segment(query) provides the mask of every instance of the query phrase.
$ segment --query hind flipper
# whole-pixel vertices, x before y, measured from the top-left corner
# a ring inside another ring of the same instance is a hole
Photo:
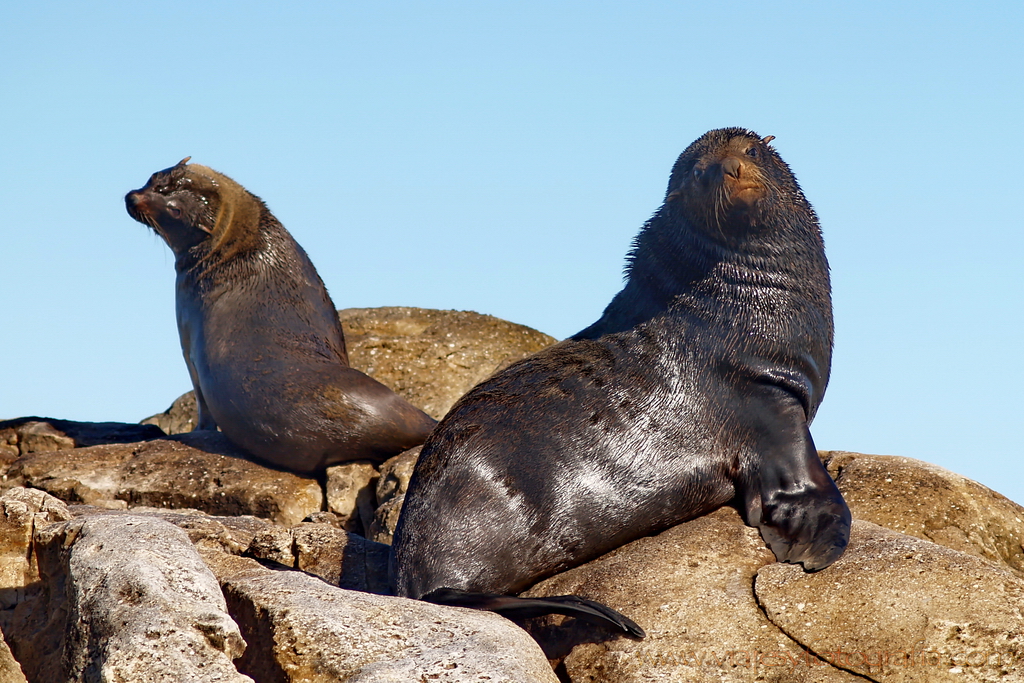
[[[425,601],[443,605],[465,607],[495,612],[511,620],[517,620],[549,614],[561,614],[578,618],[593,623],[611,625],[627,634],[637,638],[645,638],[645,633],[641,627],[631,620],[618,612],[600,603],[571,595],[540,598],[524,598],[482,593],[474,593],[444,588],[434,590],[420,599]]]

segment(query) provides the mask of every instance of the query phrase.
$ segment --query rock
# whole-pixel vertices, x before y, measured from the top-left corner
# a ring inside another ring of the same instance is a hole
[[[373,541],[390,545],[404,501],[404,497],[422,447],[418,446],[390,459],[380,466],[380,477],[377,483],[376,494],[378,505],[366,536]]]
[[[39,490],[16,487],[4,492],[0,499],[0,610],[10,609],[26,599],[26,595],[38,593],[39,574],[35,555],[32,551],[32,538],[34,530],[50,523],[72,519],[68,507],[61,501]]]
[[[198,411],[194,391],[189,391],[175,400],[167,410],[162,413],[144,419],[139,423],[146,425],[155,425],[168,435],[190,432],[194,430],[198,422]]]
[[[229,516],[212,516],[200,510],[188,509],[170,510],[140,506],[131,509],[129,514],[151,516],[175,525],[188,535],[190,542],[199,549],[215,550],[232,554],[241,554],[247,551],[254,538],[270,529],[287,529],[251,515]],[[115,515],[126,514],[126,511],[106,509],[83,505],[71,505],[68,509],[74,518],[108,514]]]
[[[349,521],[330,511],[319,511],[309,515],[302,521],[320,524],[326,524],[343,530],[345,526]]]
[[[341,588],[385,595],[391,593],[388,582],[388,562],[390,550],[387,545],[372,542],[361,536],[324,525],[312,524],[302,524],[293,528],[297,568],[317,576],[332,584]]]
[[[756,530],[744,525],[736,510],[725,508],[668,530],[657,536],[639,539],[596,560],[543,581],[525,593],[528,597],[574,594],[603,602],[639,623],[648,632],[644,641],[613,635],[606,628],[559,616],[533,620],[526,627],[542,644],[565,681],[687,681],[852,682],[859,679],[810,655],[765,617],[751,589],[759,569],[775,561]]]
[[[65,545],[70,538],[74,539],[68,559],[69,616],[72,627],[65,655],[73,678],[95,672],[102,680],[161,681],[251,681],[237,672],[231,662],[246,650],[240,632],[227,613],[226,604],[215,578],[199,557],[185,533],[163,521],[145,517],[125,516],[88,519],[69,523],[67,531],[53,532],[55,540]]]
[[[367,538],[375,542],[391,545],[394,534],[404,501],[404,492],[381,504],[375,511],[373,520],[367,533]]]
[[[1011,571],[970,555],[889,530],[867,522],[854,520],[849,549],[832,567],[810,575],[791,565],[771,564],[760,569],[755,586],[757,597],[769,619],[814,654],[863,677],[881,681],[1022,681],[1024,657],[1024,580]]]
[[[822,452],[824,462],[844,496],[854,517],[992,561],[1009,568],[1024,578],[1024,508],[979,483],[932,464],[904,457],[868,455],[840,451]]]
[[[301,572],[268,570],[252,560],[221,554],[206,554],[205,558],[220,580],[231,612],[249,645],[244,656],[237,661],[239,669],[261,683],[275,683],[288,681],[370,683],[425,681],[453,683],[485,681],[519,683],[558,681],[537,646],[523,631],[496,614],[434,605],[417,601],[342,590]]]
[[[37,420],[33,418],[23,418],[0,423],[0,436],[6,444],[16,447],[18,456],[34,452],[48,452],[77,447],[75,441],[47,422]]]
[[[340,528],[361,534],[365,533],[364,520],[372,520],[376,506],[375,491],[379,473],[370,462],[357,461],[329,467],[326,471],[326,497],[328,510],[338,516],[336,522]]]
[[[11,462],[21,455],[18,443],[18,434],[12,429],[0,431],[0,471],[5,471]]]
[[[297,562],[294,535],[290,528],[275,525],[263,530],[255,535],[245,553],[251,557],[275,563],[287,567],[295,567]]]
[[[34,532],[42,591],[3,615],[4,636],[15,645],[14,653],[33,683],[70,680],[151,682],[192,681],[244,682],[252,680],[237,673],[232,663],[246,648],[237,627],[228,615],[219,586],[182,530],[154,517],[108,514],[49,525]]]
[[[195,399],[188,393],[143,426],[27,417],[0,423],[0,596],[0,683],[76,680],[250,680],[230,662],[250,642],[235,665],[258,681],[555,681],[598,681],[763,681],[769,683],[978,680],[1024,681],[1024,508],[961,476],[912,459],[832,451],[819,453],[854,513],[851,547],[835,565],[810,575],[797,566],[778,564],[759,536],[730,507],[633,543],[537,584],[526,595],[578,594],[606,603],[642,624],[649,636],[640,642],[571,618],[550,615],[524,624],[543,646],[551,664],[525,633],[494,614],[386,597],[388,548],[420,450],[411,448],[375,469],[368,463],[339,464],[319,479],[302,478],[251,462],[218,431],[195,431]],[[352,363],[439,418],[464,392],[496,370],[555,341],[535,331],[474,313],[389,308],[340,310]]]
[[[15,658],[6,642],[0,637],[0,683],[27,683],[27,680],[19,664]]]
[[[319,577],[331,584],[342,588],[380,594],[389,594],[387,569],[389,552],[388,546],[370,541],[363,537],[329,525],[304,523],[286,530],[279,527],[264,530],[255,536],[246,554],[252,557],[296,568]]]
[[[55,586],[46,580],[48,569],[44,554],[39,552],[34,541],[34,534],[50,524],[69,519],[69,511],[62,502],[41,491],[22,488],[11,488],[0,497],[0,580],[0,629],[14,651],[20,670],[31,673],[38,669],[37,660],[40,654],[55,651],[60,647],[62,635],[65,628],[65,613],[50,614],[48,609],[50,592],[56,588],[63,601],[63,585]],[[0,662],[0,671],[11,674],[11,681],[18,681],[16,670]]]
[[[380,381],[435,418],[440,419],[462,395],[496,370],[554,343],[555,339],[528,327],[469,311],[445,311],[405,307],[343,309],[338,312],[344,331],[351,365]]]
[[[105,445],[21,456],[8,471],[9,484],[28,486],[44,490],[65,501],[118,509],[140,505],[167,508],[196,508],[215,515],[252,515],[287,525],[295,524],[323,506],[323,494],[318,481],[264,467],[240,458],[221,454],[230,452],[229,443],[218,433],[195,433],[134,444]]]
[[[106,444],[132,443],[161,437],[165,434],[156,426],[114,422],[80,422],[50,418],[33,417],[0,421],[0,443],[7,447],[16,446],[20,455],[39,452],[47,452]]]
[[[233,516],[210,516],[198,511],[192,514],[153,511],[149,513],[182,529],[188,536],[190,541],[198,548],[212,549],[233,554],[241,554],[248,549],[256,535],[276,525],[251,515]],[[139,509],[133,509],[133,513],[138,513]]]

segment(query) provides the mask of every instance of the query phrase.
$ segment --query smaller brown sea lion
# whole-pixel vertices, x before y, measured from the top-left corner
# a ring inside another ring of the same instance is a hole
[[[343,334],[334,305],[308,256],[260,200],[227,176],[186,160],[152,175],[145,187],[126,194],[127,213],[159,234],[175,254],[177,321],[183,353],[194,386],[199,412],[198,429],[219,429],[234,443],[268,464],[299,473],[313,473],[338,462],[363,459],[379,462],[423,442],[436,421],[380,383],[349,366]]]

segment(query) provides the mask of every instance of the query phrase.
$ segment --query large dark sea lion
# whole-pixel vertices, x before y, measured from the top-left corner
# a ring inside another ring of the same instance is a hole
[[[665,202],[641,230],[628,257],[628,280],[597,322],[572,337],[511,366],[475,387],[454,406],[426,441],[407,493],[392,547],[391,576],[397,595],[494,610],[514,617],[544,612],[542,601],[497,596],[518,593],[539,580],[592,559],[612,549],[733,502],[739,506],[749,524],[758,527],[778,559],[816,570],[835,562],[847,546],[851,517],[843,498],[819,460],[808,427],[823,396],[829,375],[833,334],[829,273],[817,217],[787,166],[766,139],[740,128],[709,131],[684,151],[673,168]],[[602,615],[629,633],[635,630],[606,607]],[[548,611],[567,612],[566,597],[557,599]]]
[[[220,429],[227,438],[257,458],[275,466],[300,473],[313,473],[338,462],[361,459],[380,462],[423,441],[436,422],[380,383],[349,366],[342,330],[333,303],[308,256],[260,200],[228,177],[187,160],[153,175],[143,188],[126,194],[128,214],[154,229],[175,253],[177,318],[182,350],[192,379],[199,410],[197,429]]]

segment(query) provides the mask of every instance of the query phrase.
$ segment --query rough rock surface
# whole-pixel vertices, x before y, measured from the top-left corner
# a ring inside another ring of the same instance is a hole
[[[636,541],[590,563],[548,579],[529,590],[526,595],[578,594],[611,605],[646,627],[647,640],[611,639],[593,627],[560,617],[536,619],[526,627],[541,642],[565,681],[850,681],[863,679],[883,681],[1024,681],[1024,581],[1012,571],[971,555],[856,520],[848,552],[829,569],[807,574],[798,566],[776,563],[754,529],[744,526],[737,512],[725,509],[654,536]]]
[[[1001,564],[1024,576],[1024,508],[986,487],[953,472],[929,463],[904,457],[868,455],[840,451],[822,452],[824,462],[844,496],[855,518],[867,521]]]
[[[377,506],[375,490],[380,475],[370,462],[357,461],[329,467],[326,471],[326,490],[327,510],[337,516],[330,521],[341,528],[361,534],[365,533],[365,524],[367,520],[372,520]]]
[[[131,508],[130,514],[155,517],[178,527],[186,533],[194,546],[199,549],[215,550],[232,554],[243,554],[248,550],[254,538],[270,529],[287,529],[266,520],[249,515],[229,516],[213,516],[199,510],[182,508],[172,510],[143,506]],[[124,514],[125,511],[82,505],[69,505],[68,510],[73,518],[108,514],[115,515]]]
[[[39,575],[36,557],[32,551],[33,535],[34,531],[53,522],[70,520],[72,516],[67,506],[61,501],[39,490],[22,488],[14,488],[5,492],[0,498],[0,610],[9,610],[25,599],[27,594],[38,592]]]
[[[643,625],[648,636],[643,640],[609,636],[608,632],[571,618],[551,617],[528,623],[528,629],[543,645],[565,680],[627,683],[643,681],[688,681],[851,682],[859,679],[810,655],[766,618],[753,593],[753,583],[759,569],[776,561],[755,529],[745,526],[735,509],[726,508],[671,529],[657,536],[640,539],[581,567],[559,574],[533,587],[526,596],[574,594],[603,602]]]
[[[390,459],[381,465],[379,478],[376,488],[377,508],[367,531],[367,537],[374,541],[390,545],[414,468],[422,447],[418,446]]]
[[[165,434],[176,434],[194,431],[198,422],[198,409],[194,391],[189,391],[176,399],[166,411],[142,420],[141,424],[158,426]]]
[[[246,648],[236,625],[228,616],[225,601],[216,581],[183,531],[154,517],[108,514],[41,526],[34,531],[34,554],[39,558],[37,591],[0,616],[3,632],[30,681],[37,683],[71,680],[160,682],[183,681],[251,681],[237,672],[232,662]]]
[[[285,524],[294,524],[323,507],[323,493],[318,481],[264,467],[237,457],[211,452],[227,443],[219,434],[196,432],[171,439],[167,438],[133,444],[107,445],[25,455],[14,462],[8,472],[7,485],[21,485],[40,489],[69,502],[121,509],[137,505],[171,508],[196,508],[212,514],[229,515],[253,515]],[[185,440],[206,450],[186,445]]]
[[[1024,581],[1013,572],[971,555],[892,531],[867,522],[855,521],[848,552],[828,570],[807,575],[797,567],[775,563],[761,568],[755,584],[757,597],[769,619],[811,652],[845,669],[878,681],[1018,681],[1024,679]]]
[[[361,536],[324,524],[305,523],[289,529],[278,527],[267,528],[255,536],[246,551],[249,556],[296,568],[319,577],[331,584],[346,589],[381,594],[388,594],[387,568],[389,549],[386,545],[373,542]]]
[[[0,683],[28,683],[20,666],[6,642],[0,637]]]
[[[444,311],[405,307],[357,308],[339,310],[339,315],[345,334],[351,365],[385,384],[435,418],[440,419],[462,395],[496,370],[554,343],[555,339],[528,327],[468,311]]]
[[[291,681],[369,683],[436,681],[446,683],[485,681],[520,683],[557,681],[538,646],[525,633],[501,617],[489,613],[437,606],[410,600],[342,590],[301,572],[273,572],[250,560],[221,554],[205,558],[221,581],[231,611],[250,646],[238,663],[239,669],[262,683]]]
[[[5,656],[0,652],[0,674],[12,682],[26,680],[18,677],[20,671],[34,672],[39,669],[38,661],[43,653],[54,651],[60,646],[60,635],[64,628],[65,614],[57,614],[55,619],[48,614],[49,596],[55,587],[42,580],[46,570],[40,571],[40,557],[34,546],[34,533],[52,523],[69,520],[71,516],[65,504],[42,491],[15,487],[0,496],[0,570],[0,628],[18,664],[17,669],[5,662]],[[57,591],[62,595],[63,587],[57,587]]]
[[[36,417],[23,417],[19,419],[0,421],[0,459],[9,460],[29,453],[46,452],[104,444],[131,443],[161,437],[165,435],[157,426],[112,422],[95,423]]]
[[[245,645],[237,626],[228,615],[224,598],[212,573],[207,568],[184,532],[165,522],[150,518],[129,515],[96,519],[85,518],[47,529],[53,540],[48,542],[72,546],[67,556],[67,595],[71,627],[63,659],[69,666],[69,678],[136,681],[250,681],[236,670],[231,661],[244,653]]]

